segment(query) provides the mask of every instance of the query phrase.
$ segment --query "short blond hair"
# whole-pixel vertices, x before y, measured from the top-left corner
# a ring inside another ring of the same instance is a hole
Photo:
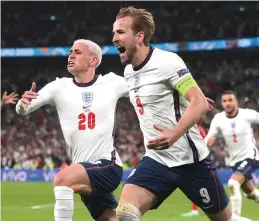
[[[116,17],[116,19],[123,18],[128,16],[133,18],[133,23],[132,28],[135,34],[136,33],[142,31],[144,32],[144,44],[147,45],[152,38],[154,34],[155,30],[155,23],[152,14],[145,9],[139,9],[135,8],[132,6],[127,6],[129,7],[121,8],[119,11]]]
[[[74,43],[74,44],[81,43],[86,45],[92,53],[96,55],[98,59],[98,64],[97,62],[96,68],[101,64],[102,58],[102,51],[100,46],[94,42],[90,40],[84,39],[77,39],[79,40],[75,40]]]

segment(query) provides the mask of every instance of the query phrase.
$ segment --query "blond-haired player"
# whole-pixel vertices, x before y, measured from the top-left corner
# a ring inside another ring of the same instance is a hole
[[[21,115],[26,115],[44,105],[51,105],[56,108],[65,140],[68,146],[68,152],[71,156],[73,164],[58,173],[54,180],[54,193],[56,201],[54,211],[55,221],[72,221],[74,206],[74,193],[80,194],[82,201],[88,209],[94,220],[103,221],[117,221],[115,210],[118,204],[112,193],[120,183],[123,171],[120,159],[114,147],[113,131],[115,116],[115,109],[118,99],[123,96],[128,94],[127,85],[123,77],[119,77],[113,73],[109,73],[103,76],[96,73],[96,68],[101,64],[102,56],[101,48],[95,43],[84,39],[80,39],[75,41],[69,52],[67,69],[75,77],[71,78],[58,78],[44,86],[38,93],[35,92],[36,84],[32,84],[31,90],[24,93],[16,108],[17,113]]]

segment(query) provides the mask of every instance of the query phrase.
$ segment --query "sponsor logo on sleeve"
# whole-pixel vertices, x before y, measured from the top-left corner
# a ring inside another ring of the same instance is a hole
[[[182,69],[178,71],[177,72],[178,76],[181,77],[186,74],[190,73],[189,70],[190,69],[184,68],[186,69]]]

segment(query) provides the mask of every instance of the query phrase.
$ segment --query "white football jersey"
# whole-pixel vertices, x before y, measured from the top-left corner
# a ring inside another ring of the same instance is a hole
[[[252,124],[259,124],[259,113],[253,110],[249,109],[245,109],[239,108],[237,116],[230,118],[227,117],[225,111],[220,113],[216,114],[211,122],[210,129],[205,139],[206,143],[210,137],[215,137],[219,133],[221,133],[225,141],[227,150],[228,150],[230,158],[230,166],[234,166],[236,163],[248,158],[259,160],[258,148],[256,148],[254,136],[252,126]]]
[[[58,78],[48,84],[39,91],[39,96],[31,102],[31,104],[25,114],[27,114],[35,110],[44,105],[48,104],[54,106],[57,110],[61,126],[65,140],[68,146],[68,152],[70,153],[73,163],[82,162],[89,162],[93,163],[101,159],[111,160],[111,154],[115,153],[113,133],[114,126],[116,105],[119,98],[123,96],[128,96],[127,84],[124,78],[116,75],[113,73],[108,73],[110,74],[96,76],[94,80],[86,84],[77,84],[73,78]],[[20,108],[21,101],[19,101],[16,107],[16,112],[22,114]],[[120,159],[116,151],[116,163],[121,166],[122,164]]]
[[[134,107],[139,119],[141,129],[143,133],[145,148],[149,140],[154,139],[162,134],[152,126],[156,124],[161,127],[168,128],[173,128],[176,124],[186,109],[189,103],[174,87],[177,82],[191,74],[183,61],[177,54],[161,50],[157,48],[152,48],[149,53],[145,61],[139,66],[133,69],[132,65],[127,65],[124,72],[124,76],[127,82],[131,101]],[[197,126],[193,126],[189,131],[168,149],[164,150],[151,150],[147,148],[145,156],[147,156],[169,167],[173,167],[200,161],[208,156],[209,151],[205,143],[198,130]]]

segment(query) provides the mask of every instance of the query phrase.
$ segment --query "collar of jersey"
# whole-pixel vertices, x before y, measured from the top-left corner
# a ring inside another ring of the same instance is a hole
[[[150,48],[150,49],[148,54],[144,61],[140,64],[138,66],[134,67],[133,68],[134,71],[137,71],[144,67],[150,59],[154,49],[151,45]]]
[[[231,119],[236,117],[238,115],[239,111],[239,108],[237,112],[238,113],[235,113],[237,114],[232,117],[230,117],[226,115],[226,117]]]
[[[93,85],[95,83],[99,76],[99,74],[95,74],[94,79],[91,81],[87,83],[80,83],[76,82],[74,78],[73,77],[73,82],[76,86],[81,87],[87,87]]]

